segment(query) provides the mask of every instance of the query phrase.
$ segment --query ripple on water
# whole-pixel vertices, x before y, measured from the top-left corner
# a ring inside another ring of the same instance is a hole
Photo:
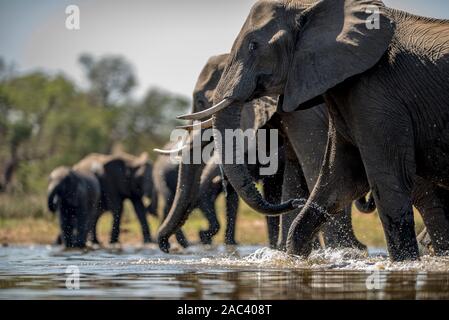
[[[267,248],[259,248],[254,252],[242,257],[235,254],[223,254],[211,257],[189,258],[185,259],[171,258],[143,258],[126,263],[145,265],[156,265],[160,264],[167,265],[199,265],[213,267],[253,267],[271,269],[302,269],[325,270],[340,270],[363,271],[375,270],[396,271],[414,271],[445,272],[449,272],[449,257],[437,257],[428,255],[421,257],[420,261],[396,262],[392,262],[383,254],[368,254],[363,251],[355,249],[326,249],[313,251],[311,255],[306,259],[296,256],[289,255],[284,252]]]

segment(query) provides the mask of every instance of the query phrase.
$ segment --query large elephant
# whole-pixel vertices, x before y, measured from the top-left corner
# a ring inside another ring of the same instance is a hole
[[[449,187],[449,132],[447,125],[449,118],[449,21],[425,18],[385,7],[380,0],[331,0],[315,1],[303,0],[265,1],[255,3],[233,46],[230,60],[218,85],[214,99],[216,105],[206,112],[188,117],[188,119],[199,119],[215,114],[214,127],[222,131],[232,123],[237,127],[242,105],[249,100],[268,94],[280,95],[279,112],[284,114],[284,119],[290,120],[295,110],[306,110],[325,102],[329,112],[329,135],[325,157],[318,180],[310,197],[290,229],[288,243],[288,253],[307,256],[311,249],[311,240],[324,223],[353,200],[371,189],[381,218],[391,259],[397,261],[419,258],[414,226],[412,203],[419,200],[414,195],[418,185],[424,185],[438,201],[427,206],[421,211],[433,244],[441,255],[449,250],[449,223],[444,209],[448,202],[447,191],[440,189]],[[239,185],[241,169],[224,165],[226,175],[232,184]],[[282,206],[256,208],[274,214],[286,209]]]
[[[150,197],[153,193],[152,170],[152,165],[148,159],[148,155],[144,153],[137,157],[124,153],[116,155],[91,154],[87,156],[74,166],[75,170],[90,171],[94,172],[98,178],[101,188],[101,192],[100,209],[97,216],[98,218],[103,212],[110,211],[113,213],[113,225],[111,233],[110,243],[114,244],[119,242],[120,227],[121,218],[123,210],[123,203],[126,199],[130,200],[134,208],[142,229],[143,239],[146,244],[152,241],[148,222],[146,216],[147,210],[142,199],[146,196]],[[94,242],[98,242],[96,235],[96,220],[93,229]],[[153,215],[157,212],[151,212]]]
[[[203,206],[203,210],[207,212],[211,210],[216,195],[224,190],[219,187],[223,185],[221,178],[219,184],[214,184],[217,188],[209,190],[205,189],[212,181],[208,181],[208,177],[219,171],[219,167],[211,162],[203,162],[195,164],[190,161],[181,161],[179,165],[179,173],[175,198],[169,214],[159,229],[159,245],[162,251],[168,252],[169,248],[168,238],[182,226],[193,209],[198,206]],[[219,55],[211,58],[201,72],[195,87],[193,95],[193,112],[198,112],[207,108],[211,105],[215,87],[219,81],[228,55]],[[226,185],[226,201],[227,215],[229,223],[226,234],[225,241],[230,244],[235,242],[235,219],[238,203],[237,195],[231,185]],[[260,108],[256,117],[257,110],[248,110],[243,117],[242,123],[245,128],[260,127],[267,122],[274,110],[272,103],[271,110],[267,108]],[[278,174],[266,178],[268,183],[273,185],[266,187],[268,196],[272,202],[280,201],[280,190],[276,190],[283,179]],[[270,245],[275,246],[278,236],[278,218],[270,216],[267,220],[270,241]],[[202,240],[209,242],[214,233],[218,231],[214,221],[206,232],[202,232],[200,236]],[[193,149],[193,138],[183,147]],[[202,149],[211,142],[205,140],[200,147]],[[208,190],[208,199],[202,195],[205,190]],[[202,198],[207,201],[198,201]],[[209,219],[212,215],[206,214]]]
[[[312,137],[298,147],[302,161],[298,162],[297,156],[288,145],[282,147],[279,151],[280,156],[286,152],[285,159],[278,159],[280,164],[278,172],[270,176],[258,176],[258,166],[246,166],[237,185],[242,186],[248,185],[245,181],[258,180],[263,180],[265,199],[257,192],[258,197],[254,201],[261,204],[268,202],[279,202],[282,195],[282,186],[291,185],[295,187],[284,190],[284,197],[289,199],[291,194],[302,197],[307,197],[318,175],[327,140],[327,116],[322,112],[310,112],[309,118],[304,118],[304,124],[301,129]],[[221,55],[211,59],[201,73],[194,95],[194,99],[201,100],[201,107],[194,106],[194,111],[199,112],[212,105],[212,98],[213,92],[223,71],[225,62],[227,62],[228,55]],[[324,236],[326,244],[330,247],[350,247],[365,248],[356,238],[352,229],[350,205],[343,215],[330,221],[324,229]],[[276,99],[265,97],[248,106],[242,118],[237,121],[244,126],[248,118],[255,117],[254,115],[247,116],[253,109],[260,119],[259,124],[254,127],[259,128],[263,123],[268,128],[280,127],[277,122],[281,121],[275,117],[271,118],[275,110],[276,104]],[[278,220],[271,216],[268,224],[270,244],[273,248],[279,245],[280,249],[285,246],[287,231],[297,212],[282,217],[282,229],[278,245],[277,240],[279,233]],[[159,233],[162,238],[161,249],[166,250],[166,234],[171,234],[187,218],[189,206],[178,205],[175,200],[174,213],[163,227],[174,221],[178,220],[179,224],[172,223],[170,232],[163,228]],[[184,176],[185,180],[181,185],[185,188],[177,190],[177,194],[184,195],[193,193],[190,188],[198,188],[188,182],[194,180],[193,172]],[[209,95],[202,94],[205,86]],[[181,164],[187,169],[193,165]],[[244,193],[242,198],[247,199],[248,195]],[[286,171],[284,178],[284,166]],[[287,204],[287,209],[291,206]],[[205,83],[204,79],[208,79]]]
[[[68,248],[83,248],[86,244],[87,238],[96,218],[100,197],[100,185],[96,177],[90,171],[74,170],[68,167],[58,167],[52,171],[49,178],[48,197],[48,207],[51,212],[58,212],[61,232],[60,241]]]

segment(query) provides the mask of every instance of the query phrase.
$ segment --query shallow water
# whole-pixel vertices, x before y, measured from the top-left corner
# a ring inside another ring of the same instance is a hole
[[[320,250],[315,252],[306,260],[288,256],[284,253],[260,247],[242,246],[231,248],[194,246],[180,253],[167,255],[162,253],[155,247],[125,247],[121,250],[99,250],[87,252],[64,252],[59,247],[41,246],[13,246],[0,249],[0,299],[72,299],[139,298],[162,299],[440,299],[449,299],[449,258],[424,256],[420,262],[390,263],[382,250],[370,250],[369,256],[356,250]],[[68,266],[76,266],[80,273],[79,290],[70,290],[66,288],[67,271]]]

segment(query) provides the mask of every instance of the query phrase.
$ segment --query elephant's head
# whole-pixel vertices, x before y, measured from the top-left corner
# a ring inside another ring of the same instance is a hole
[[[262,0],[254,5],[233,46],[226,66],[214,96],[215,105],[208,110],[181,118],[191,120],[201,120],[212,116],[214,128],[224,136],[226,129],[239,129],[241,114],[245,103],[259,97],[270,95],[280,95],[278,110],[289,112],[302,108],[309,108],[322,101],[322,96],[330,89],[349,78],[370,69],[378,62],[390,44],[394,27],[389,20],[386,9],[381,1],[373,0],[324,0],[320,1],[302,0],[286,0],[282,1]],[[240,196],[256,210],[274,214],[286,209],[280,205],[275,207],[262,203],[256,189],[245,178],[245,167],[233,164],[224,164],[224,172],[231,183],[237,190],[248,189],[246,198],[241,191]]]
[[[159,245],[162,251],[168,252],[169,247],[168,238],[178,230],[186,220],[189,214],[192,204],[196,202],[197,192],[199,190],[201,174],[206,164],[202,161],[197,164],[193,164],[185,159],[181,159],[179,166],[177,187],[174,202],[168,215],[159,229],[158,236]],[[210,58],[205,66],[202,70],[199,76],[193,92],[193,96],[192,113],[199,113],[212,107],[215,89],[220,79],[228,58],[227,54],[215,56]],[[201,135],[204,131],[199,129],[198,132],[191,131],[188,138],[186,139],[187,143],[180,148],[166,151],[156,150],[161,153],[176,153],[180,149],[184,149],[188,148],[192,151],[194,147],[193,143],[194,139],[193,135],[197,134]],[[200,147],[202,148],[211,142],[202,142]]]
[[[68,167],[62,166],[57,168],[52,171],[49,177],[48,196],[48,208],[51,212],[55,212],[60,209],[61,203],[62,202],[69,206],[73,207],[77,207],[77,180],[78,178],[74,172]]]
[[[187,218],[192,206],[197,200],[197,193],[200,188],[200,183],[201,175],[206,164],[202,161],[197,164],[191,164],[193,161],[184,161],[187,159],[182,159],[178,176],[178,183],[175,198],[169,214],[162,225],[159,230],[159,245],[163,251],[167,251],[169,247],[168,241],[168,237],[181,227]],[[213,104],[213,99],[216,87],[220,80],[229,57],[228,53],[210,58],[206,65],[201,72],[194,90],[192,111],[197,114],[210,109]],[[239,121],[239,126],[245,129],[257,129],[263,126],[271,117],[275,111],[276,107],[276,99],[269,97],[264,97],[263,99],[259,99],[255,102],[251,102],[248,107],[244,111]],[[248,184],[248,187],[243,189],[240,193],[248,202],[257,201],[261,205],[271,208],[269,204],[262,198],[253,184]],[[177,152],[181,149],[188,148],[192,150],[194,146],[192,142],[194,134],[202,135],[205,128],[212,124],[211,121],[206,125],[202,126],[202,130],[190,134],[187,144],[172,151]],[[241,178],[246,181],[253,181],[245,165],[244,168],[244,176],[242,173]],[[200,147],[202,152],[205,146],[210,144],[210,140],[201,143]],[[259,198],[251,198],[253,193],[259,194]],[[279,208],[285,210],[286,206],[285,204]],[[186,157],[192,156],[188,152]]]

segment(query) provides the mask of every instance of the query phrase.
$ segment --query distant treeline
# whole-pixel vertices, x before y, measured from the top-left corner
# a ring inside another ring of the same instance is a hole
[[[92,152],[109,153],[120,150],[135,154],[145,151],[151,152],[152,148],[159,147],[167,141],[171,130],[176,124],[175,115],[187,111],[189,104],[189,99],[155,88],[150,88],[142,99],[138,101],[133,100],[130,95],[137,82],[131,65],[121,56],[105,56],[97,59],[89,55],[82,55],[79,60],[80,66],[84,71],[89,83],[88,89],[82,89],[62,74],[52,75],[41,72],[18,74],[0,58],[0,192],[15,193],[19,192],[34,193],[41,193],[45,190],[49,172],[58,165],[70,165]]]

